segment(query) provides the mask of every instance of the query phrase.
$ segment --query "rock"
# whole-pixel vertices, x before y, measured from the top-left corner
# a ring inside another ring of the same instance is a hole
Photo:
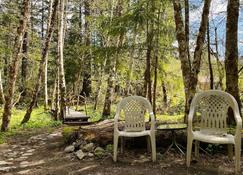
[[[75,149],[78,149],[82,147],[81,145],[83,144],[83,141],[79,140],[77,140],[74,145]]]
[[[27,159],[29,157],[23,156],[20,157],[14,160],[17,161],[20,162],[18,161],[23,161]]]
[[[18,172],[17,174],[26,174],[30,173],[31,170],[29,169],[25,170],[23,170]]]
[[[87,156],[91,158],[95,156],[94,155],[93,153],[88,153]]]
[[[82,150],[77,150],[79,151],[75,152],[75,155],[79,158],[77,159],[82,160],[85,156],[85,155]]]
[[[92,143],[89,143],[82,147],[82,150],[86,152],[92,152],[94,148],[94,143],[90,142]]]
[[[64,151],[67,153],[70,153],[74,151],[75,149],[76,148],[72,145],[68,146],[67,146]]]
[[[27,151],[27,153],[31,153],[35,151],[35,149],[31,149]]]
[[[12,165],[13,163],[12,162],[0,161],[0,165]]]
[[[29,152],[25,153],[21,156],[30,156],[34,154],[30,152],[28,153]]]
[[[30,162],[26,161],[20,162],[20,166],[18,167],[23,168],[33,166],[41,165],[42,164],[46,162],[43,160],[38,160],[40,161],[36,161]]]
[[[17,167],[13,166],[10,166],[6,167],[0,167],[0,173],[1,171],[5,172],[9,172],[11,169],[15,169]]]
[[[98,157],[102,157],[105,153],[105,150],[103,148],[99,147],[98,147],[94,150],[94,154]]]

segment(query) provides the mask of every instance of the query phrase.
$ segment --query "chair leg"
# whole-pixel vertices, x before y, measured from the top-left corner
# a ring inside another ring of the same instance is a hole
[[[125,138],[124,137],[120,137],[121,141],[121,154],[125,153],[124,152],[125,142]]]
[[[195,140],[195,156],[198,160],[199,156],[199,153],[200,141]]]
[[[152,155],[152,161],[155,162],[156,160],[156,144],[155,135],[153,134],[151,135],[150,136],[151,141]]]
[[[190,166],[191,158],[192,145],[193,139],[189,136],[187,136],[187,151],[186,155],[187,153],[186,162],[187,167],[189,167]]]
[[[151,152],[151,148],[152,150],[151,145],[151,141],[150,136],[146,136],[147,146],[147,152]]]
[[[116,162],[117,160],[117,156],[118,142],[119,136],[115,134],[114,133],[113,147],[113,161]]]
[[[241,141],[237,142],[235,144],[235,167],[236,173],[239,173],[241,169],[240,167],[241,161],[240,162],[241,156]]]
[[[228,144],[227,146],[228,152],[228,158],[231,160],[233,160],[233,145],[232,144]]]

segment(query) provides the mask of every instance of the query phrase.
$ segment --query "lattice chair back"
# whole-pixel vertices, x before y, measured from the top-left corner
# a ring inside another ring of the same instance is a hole
[[[200,126],[200,130],[202,133],[209,134],[223,135],[227,133],[227,115],[229,107],[232,107],[232,109],[235,109],[235,102],[234,104],[235,99],[229,94],[225,92],[213,90],[214,91],[210,91],[198,94],[197,98],[195,98],[195,102],[194,102],[196,107],[195,114],[200,116],[200,122],[199,120]]]
[[[146,98],[138,96],[131,96],[123,99],[118,106],[118,111],[119,113],[124,112],[125,118],[125,131],[135,132],[140,131],[144,131],[145,129],[145,114],[147,110],[149,113],[152,112],[152,108],[149,102]]]

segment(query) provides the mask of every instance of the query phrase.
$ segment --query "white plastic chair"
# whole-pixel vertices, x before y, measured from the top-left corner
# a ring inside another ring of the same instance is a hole
[[[215,144],[225,144],[234,145],[235,149],[235,167],[236,173],[240,171],[241,144],[241,136],[242,120],[240,116],[238,105],[236,101],[233,96],[228,93],[221,91],[215,90],[212,90],[196,94],[192,101],[188,118],[187,153],[187,161],[186,163],[188,168],[190,165],[192,144],[194,139],[196,141],[195,146],[195,157],[199,157],[199,141]],[[236,130],[234,135],[227,133],[227,124],[226,120],[229,107],[231,107],[233,111],[236,123]],[[201,117],[199,122],[200,126],[200,130],[193,130],[192,121],[193,123],[193,117],[196,117],[198,115]]]
[[[147,136],[150,138],[152,151],[152,158],[153,162],[156,161],[156,151],[155,130],[155,121],[154,116],[151,105],[147,99],[143,97],[137,96],[131,96],[125,98],[121,100],[117,107],[116,114],[114,120],[114,138],[113,159],[115,163],[117,160],[117,155],[118,141],[119,137],[136,137]],[[125,120],[125,126],[123,131],[122,129],[122,131],[118,129],[118,120],[122,112],[124,112]],[[151,119],[151,125],[150,130],[146,130],[145,125],[145,116],[146,110],[149,114]]]

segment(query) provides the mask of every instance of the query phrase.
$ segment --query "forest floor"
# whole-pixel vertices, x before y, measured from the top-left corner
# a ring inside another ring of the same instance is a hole
[[[149,156],[146,152],[146,149],[131,149],[125,150],[125,155],[118,155],[118,163],[113,163],[111,153],[101,159],[96,158],[84,160],[78,160],[74,155],[63,152],[66,145],[64,145],[62,133],[63,128],[60,127],[48,132],[44,129],[40,129],[34,132],[28,132],[11,138],[5,143],[0,145],[0,174],[7,175],[23,174],[28,175],[145,175],[149,174],[154,175],[198,175],[233,174],[234,170],[234,162],[228,160],[227,156],[223,155],[222,153],[214,155],[213,158],[204,154],[200,154],[200,160],[196,161],[192,161],[192,165],[188,170],[185,166],[185,156],[172,149],[171,151],[165,154],[159,154],[157,163],[152,163]],[[161,152],[159,147],[157,153]]]

